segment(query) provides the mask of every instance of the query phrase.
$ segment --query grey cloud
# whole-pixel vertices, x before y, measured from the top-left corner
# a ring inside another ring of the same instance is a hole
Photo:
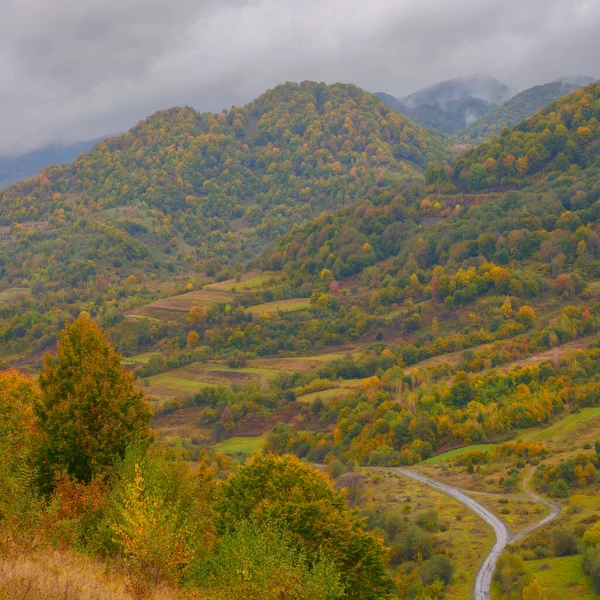
[[[5,0],[0,25],[0,153],[16,153],[52,143],[90,138],[126,129],[151,112],[177,104],[189,104],[201,110],[216,110],[250,100],[266,89],[287,80],[350,81],[370,90],[402,95],[450,77],[490,74],[518,89],[572,74],[600,75],[596,57],[599,53],[600,3],[594,0],[415,0],[189,0]]]

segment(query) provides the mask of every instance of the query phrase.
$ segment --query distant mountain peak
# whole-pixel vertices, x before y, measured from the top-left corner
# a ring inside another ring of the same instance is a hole
[[[490,76],[479,75],[471,77],[449,79],[422,89],[403,98],[402,101],[410,108],[438,102],[446,102],[452,100],[459,100],[471,97],[482,99],[492,104],[499,104],[508,98],[511,92],[509,87]]]

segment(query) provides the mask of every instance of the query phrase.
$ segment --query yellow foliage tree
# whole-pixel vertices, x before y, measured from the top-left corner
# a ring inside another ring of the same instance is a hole
[[[540,585],[535,578],[531,583],[523,588],[522,596],[523,600],[546,600],[546,597]]]
[[[190,331],[187,336],[186,341],[188,346],[191,348],[195,347],[198,343],[200,338],[199,339],[199,334],[195,331]]]

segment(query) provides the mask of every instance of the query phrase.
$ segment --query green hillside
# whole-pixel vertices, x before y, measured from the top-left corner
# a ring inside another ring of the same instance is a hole
[[[1,238],[5,286],[24,278],[77,285],[102,274],[112,280],[140,271],[162,273],[206,269],[208,260],[217,258],[211,269],[242,260],[292,226],[362,196],[372,185],[381,185],[414,173],[434,160],[443,159],[447,152],[441,139],[413,125],[355,86],[307,83],[281,85],[246,106],[218,114],[201,114],[190,108],[175,108],[155,114],[124,135],[103,141],[70,165],[49,167],[34,178],[6,189],[0,197],[0,225],[8,228]],[[53,256],[63,244],[69,247],[69,252]],[[38,265],[31,264],[31,256],[39,255]]]

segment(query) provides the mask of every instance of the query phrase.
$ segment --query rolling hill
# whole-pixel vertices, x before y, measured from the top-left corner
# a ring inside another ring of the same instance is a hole
[[[123,135],[103,141],[69,165],[47,167],[35,177],[6,189],[0,196],[0,244],[3,261],[0,273],[5,288],[23,279],[79,284],[104,273],[111,281],[133,274],[217,270],[246,259],[295,224],[352,201],[374,186],[405,177],[415,177],[431,162],[445,159],[449,152],[440,138],[417,127],[362,90],[350,85],[303,84],[282,85],[247,105],[219,114],[201,114],[190,108],[175,108],[157,113]]]

